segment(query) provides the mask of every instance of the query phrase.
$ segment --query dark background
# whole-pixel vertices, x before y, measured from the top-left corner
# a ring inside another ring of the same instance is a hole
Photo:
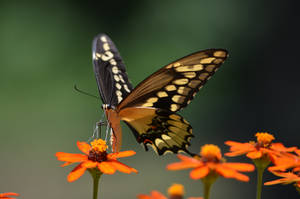
[[[259,0],[245,1],[236,0],[184,1],[121,1],[117,2],[85,1],[78,3],[68,0],[55,2],[0,1],[0,141],[0,192],[14,191],[20,193],[22,198],[92,198],[92,180],[87,173],[78,181],[71,183],[66,182],[66,176],[72,168],[60,168],[54,154],[59,151],[78,153],[75,141],[87,141],[92,134],[95,124],[102,116],[100,101],[75,92],[72,87],[75,83],[82,89],[94,94],[98,94],[92,67],[91,43],[94,36],[101,32],[108,33],[118,47],[125,62],[130,79],[134,86],[152,73],[171,61],[196,51],[209,48],[226,48],[230,54],[229,58],[188,107],[180,113],[192,124],[195,136],[192,142],[191,151],[198,152],[203,144],[210,143],[219,145],[224,152],[229,149],[222,144],[227,140],[246,141],[254,139],[253,135],[258,131],[267,131],[275,135],[277,141],[289,146],[299,145],[299,116],[300,110],[299,48],[299,6],[291,1],[263,1]],[[127,127],[123,125],[124,142],[123,150],[134,149],[138,154],[122,161],[138,169],[140,173],[130,175],[119,173],[112,176],[104,175],[100,183],[100,198],[134,198],[139,193],[148,193],[154,189],[166,193],[166,189],[173,183],[181,183],[185,185],[187,196],[203,196],[201,181],[189,180],[188,171],[165,171],[165,165],[178,160],[174,155],[156,156],[153,151],[145,152],[137,143],[133,135]],[[212,190],[211,198],[255,198],[255,173],[252,173],[250,183],[244,183],[229,179],[218,179]],[[299,196],[292,185],[284,186],[264,186],[262,198],[280,198],[284,197],[295,198]],[[277,178],[267,172],[264,181]],[[230,158],[229,161],[241,160],[249,162],[246,158],[239,159]]]

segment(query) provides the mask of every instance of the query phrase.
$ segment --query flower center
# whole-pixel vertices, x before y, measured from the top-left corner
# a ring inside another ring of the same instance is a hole
[[[101,139],[95,139],[95,140],[91,142],[92,149],[90,151],[88,157],[89,160],[100,162],[108,160],[107,159],[107,154],[106,150],[108,147],[105,141]]]
[[[220,161],[222,157],[220,149],[218,146],[211,144],[207,144],[201,147],[201,149],[200,154],[202,158],[203,161],[209,161],[218,162]]]
[[[182,196],[184,195],[184,189],[183,185],[179,184],[173,184],[172,186],[168,188],[168,195],[171,196],[173,195]]]
[[[275,139],[274,136],[268,133],[262,133],[264,132],[260,133],[258,131],[255,136],[257,137],[257,141],[258,145],[262,146],[263,147],[268,147],[270,146],[272,141]]]

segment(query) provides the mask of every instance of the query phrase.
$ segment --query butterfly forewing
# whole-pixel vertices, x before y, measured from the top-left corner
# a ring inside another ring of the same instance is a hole
[[[112,105],[116,106],[131,92],[132,86],[128,79],[126,72],[125,66],[119,53],[117,49],[114,44],[108,36],[104,34],[99,34],[94,38],[93,45],[93,58],[94,70],[98,87],[99,92],[103,103]]]
[[[207,50],[201,51],[187,56],[167,65],[153,74],[138,85],[122,102],[118,107],[119,110],[125,107],[152,107],[164,109],[175,112],[188,105],[196,94],[221,65],[227,57],[227,51],[222,49],[209,49]]]

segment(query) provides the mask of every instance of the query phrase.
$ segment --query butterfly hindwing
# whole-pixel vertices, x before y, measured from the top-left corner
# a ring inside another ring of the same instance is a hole
[[[118,107],[120,109],[127,107],[135,107],[139,106],[146,107],[152,107],[169,110],[170,111],[175,112],[183,108],[188,105],[196,94],[215,72],[225,60],[227,56],[227,51],[222,49],[210,49],[202,51],[187,56],[176,61],[162,68],[150,76],[138,85],[132,92]]]
[[[148,150],[148,146],[150,146],[160,155],[164,154],[168,152],[177,153],[180,151],[188,152],[187,148],[190,144],[191,137],[193,137],[192,132],[192,128],[188,122],[183,118],[179,115],[167,110],[162,109],[150,108],[143,108],[126,108],[119,113],[121,117],[132,130],[138,142],[144,145],[145,149]]]
[[[99,34],[94,38],[93,45],[93,58],[94,70],[98,87],[100,94],[103,103],[108,104],[115,106],[121,102],[132,90],[132,86],[128,79],[126,71],[125,66],[119,53],[117,49],[114,44],[108,36],[104,34]]]

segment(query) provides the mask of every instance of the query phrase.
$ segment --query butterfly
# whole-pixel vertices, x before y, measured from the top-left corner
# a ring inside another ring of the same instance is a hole
[[[115,45],[107,35],[103,34],[98,34],[93,41],[93,61],[94,71],[100,95],[103,102],[102,107],[105,113],[108,123],[112,130],[111,138],[112,150],[117,153],[120,149],[122,144],[122,133],[120,121],[124,121],[132,131],[138,143],[140,143],[148,150],[147,146],[151,146],[159,155],[165,154],[169,152],[173,153],[184,152],[190,153],[187,149],[193,136],[191,126],[183,117],[176,113],[189,104],[196,94],[216,71],[224,61],[228,55],[227,51],[223,49],[208,49],[191,54],[175,61],[165,66],[154,73],[137,85],[134,89],[128,78],[123,61]]]

